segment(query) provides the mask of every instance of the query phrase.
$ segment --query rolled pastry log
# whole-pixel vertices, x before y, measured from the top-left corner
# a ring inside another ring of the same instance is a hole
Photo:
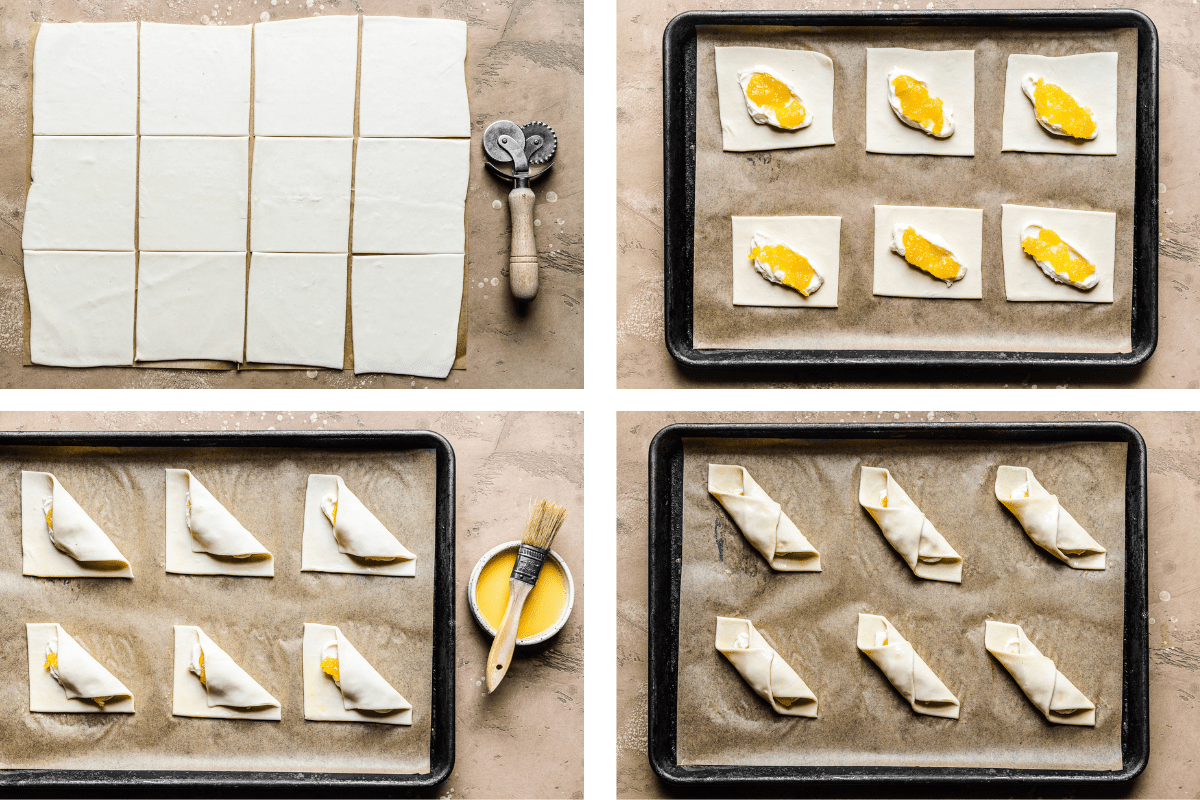
[[[873,517],[886,539],[905,560],[915,574],[922,579],[961,583],[962,559],[892,477],[887,469],[863,466],[860,479],[859,502]]]
[[[1057,497],[1049,493],[1027,467],[999,466],[995,486],[996,498],[1014,514],[1028,535],[1036,544],[1075,569],[1105,570],[1106,566],[1106,552],[1062,506]]]
[[[817,718],[817,698],[798,675],[761,635],[749,619],[717,617],[715,648],[727,658],[755,692],[769,703],[777,714]]]
[[[45,517],[47,534],[52,544],[59,550],[77,561],[89,566],[105,568],[129,567],[128,561],[105,533],[80,506],[53,474],[40,472],[22,472],[23,490],[41,494],[41,507]]]
[[[191,534],[191,550],[217,556],[231,557],[240,559],[271,554],[190,472],[186,470],[188,479],[188,491],[185,512],[185,521]]]
[[[104,667],[56,623],[55,632],[48,641],[46,653],[46,665],[52,676],[63,688],[68,699],[90,699],[101,707],[115,698],[132,697],[130,690]]]
[[[344,708],[387,713],[398,711],[407,711],[408,720],[405,724],[411,724],[411,704],[382,677],[348,640],[339,629],[335,629],[337,639],[325,647],[322,653],[321,667],[338,686],[342,693]]]
[[[415,555],[406,549],[396,538],[353,493],[339,476],[327,476],[334,478],[336,482],[332,492],[321,498],[321,510],[332,525],[339,552],[368,560],[384,561],[416,559]]]
[[[732,465],[709,464],[708,490],[726,510],[744,536],[767,560],[772,568],[779,571],[821,571],[820,555],[780,507],[753,479],[745,468]]]
[[[932,671],[908,641],[904,639],[885,617],[860,612],[857,636],[857,647],[873,661],[908,702],[914,712],[931,716],[954,719],[959,719],[960,704],[957,698]]]
[[[1092,727],[1096,724],[1094,704],[1077,689],[1056,667],[1053,661],[1042,654],[1027,637],[1019,625],[988,620],[985,624],[985,647],[1006,669],[1029,699],[1051,723]]]
[[[279,702],[238,665],[229,655],[206,635],[199,627],[195,629],[198,641],[192,646],[192,655],[189,670],[200,679],[205,688],[208,707],[223,706],[238,708],[279,707]]]

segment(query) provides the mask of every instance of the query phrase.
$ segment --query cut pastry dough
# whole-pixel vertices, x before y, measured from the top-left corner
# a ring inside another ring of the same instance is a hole
[[[857,647],[877,665],[891,683],[909,703],[914,712],[931,716],[953,719],[959,719],[960,704],[957,698],[933,672],[908,641],[882,616],[860,613],[857,634]]]
[[[716,47],[715,52],[716,80],[724,151],[744,151],[798,148],[834,144],[833,116],[834,108],[834,69],[832,60],[820,53],[804,50],[751,47]],[[805,125],[793,130],[786,130],[757,122],[751,115],[741,81],[741,74],[766,69],[801,98],[805,111]]]
[[[217,574],[241,576],[273,576],[273,559],[270,553],[187,469],[166,469],[166,571],[180,574]]]
[[[777,714],[789,716],[817,717],[818,703],[816,696],[794,670],[765,639],[749,619],[717,617],[715,643],[715,648],[725,656],[755,692],[769,703]]]
[[[34,250],[79,250],[130,251],[134,249],[137,158],[137,138],[130,136],[35,136],[30,172],[32,179],[28,192],[22,234],[22,248]]]
[[[311,474],[306,491],[302,561],[302,571],[313,571],[402,576],[416,576],[416,556],[405,548],[345,484],[338,475]]]
[[[331,15],[272,22],[254,25],[254,130],[259,136],[353,136],[354,113],[358,63],[358,16]]]
[[[1009,54],[1006,70],[1002,127],[1002,151],[1014,151],[1091,155],[1116,155],[1117,149],[1118,53],[1102,52],[1059,57],[1023,54]],[[1095,130],[1091,139],[1080,139],[1058,134],[1049,130],[1038,121],[1034,105],[1026,94],[1022,85],[1026,77],[1032,75],[1067,91],[1080,106],[1088,108],[1095,123]]]
[[[1014,514],[1031,539],[1038,545],[1075,569],[1102,570],[1106,568],[1106,550],[1095,541],[1060,503],[1058,497],[1049,493],[1027,467],[999,466],[995,484],[995,497]]]
[[[197,626],[176,625],[174,629],[174,647],[173,716],[237,719],[280,720],[280,702],[268,692]]]
[[[865,121],[866,127],[865,148],[867,152],[889,154],[922,154],[944,156],[974,156],[974,116],[975,94],[974,50],[937,51],[902,48],[867,48],[866,55]],[[893,78],[906,75],[926,84],[928,95],[942,102],[943,110],[953,110],[952,119],[945,120],[939,135],[925,129],[906,122],[893,104]]]
[[[1093,727],[1096,723],[1095,705],[1074,686],[1056,667],[1052,660],[1044,656],[1027,637],[1020,625],[987,620],[985,624],[985,647],[1007,670],[1027,697],[1051,723]]]
[[[246,360],[249,362],[342,369],[345,359],[346,300],[348,262],[345,254],[300,254],[252,253],[247,303]]]
[[[908,297],[932,299],[981,299],[983,295],[982,263],[983,213],[980,209],[875,205],[873,294],[877,296]],[[949,285],[911,264],[891,247],[898,227],[911,228],[937,235],[947,243],[966,274]]]
[[[305,703],[305,719],[316,721],[349,721],[412,725],[412,705],[389,684],[349,641],[337,626],[305,623],[303,655]]]
[[[252,26],[183,25],[142,22],[140,33],[140,130],[143,135],[177,135],[246,136],[249,132]]]
[[[1008,301],[1049,301],[1095,303],[1112,303],[1114,296],[1115,253],[1116,243],[1116,213],[1002,204],[1001,237],[1006,293]],[[1083,252],[1095,270],[1083,283],[1091,283],[1092,288],[1077,287],[1048,277],[1043,267],[1024,249],[1023,242],[1030,226],[1045,227]]]
[[[762,306],[808,308],[836,308],[838,304],[840,243],[840,217],[735,217],[731,218],[732,230],[732,303],[736,306]],[[757,238],[760,242],[768,240],[781,243],[804,256],[822,280],[807,296],[793,288],[768,281],[758,272],[751,257]]]
[[[251,198],[251,247],[253,251],[345,253],[349,243],[350,203],[352,166],[352,138],[261,137],[257,135],[254,144]]]
[[[134,713],[134,699],[129,689],[90,654],[57,623],[27,623],[30,690],[30,711],[36,713]]]
[[[53,474],[46,472],[22,471],[22,529],[23,573],[30,576],[47,577],[132,577],[130,563],[108,536],[79,505]]]
[[[138,228],[138,248],[144,251],[245,251],[247,231],[247,210],[249,137],[183,136],[142,136],[140,140]]]
[[[887,469],[863,466],[860,478],[859,502],[873,517],[886,539],[903,558],[917,576],[924,579],[961,583],[962,559],[892,477]]]
[[[30,313],[30,350],[32,363],[43,365],[77,367],[132,364],[134,356],[134,300],[136,284],[136,254],[131,252],[24,251],[24,266]]]
[[[243,352],[243,335],[246,305],[246,253],[228,253],[140,252],[139,259],[136,329],[136,356],[139,361],[159,361],[181,359],[208,359],[241,362]]]
[[[100,23],[71,23],[43,23],[39,29],[33,53],[33,133],[74,135],[93,134],[131,135],[137,133],[138,95],[138,22]]]
[[[708,490],[728,513],[744,536],[767,560],[773,569],[780,571],[821,571],[820,555],[780,507],[753,479],[745,468],[731,465],[709,464]]]

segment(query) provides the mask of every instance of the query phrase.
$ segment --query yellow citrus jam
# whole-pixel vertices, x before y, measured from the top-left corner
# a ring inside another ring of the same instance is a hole
[[[754,103],[762,108],[774,110],[779,126],[786,128],[795,128],[804,123],[807,111],[786,84],[769,74],[756,71],[751,77],[746,86],[746,95]]]
[[[760,261],[776,273],[783,272],[782,282],[798,291],[805,296],[809,295],[808,288],[816,273],[814,269],[806,258],[785,245],[769,245],[764,247],[760,246],[753,247],[749,255],[749,259]]]
[[[936,245],[917,233],[915,229],[910,227],[903,232],[902,241],[905,250],[904,257],[908,263],[943,281],[953,280],[958,276],[961,265],[949,250]]]
[[[331,657],[325,657],[320,663],[323,672],[331,677],[336,681],[340,681],[339,663],[338,659]]]
[[[202,650],[198,658],[198,662],[200,669],[200,673],[199,677],[203,685],[206,686],[205,658]]]
[[[940,98],[931,97],[926,86],[910,76],[901,75],[892,80],[892,85],[904,115],[913,120],[934,134],[940,134],[944,125],[943,102]]]
[[[1087,139],[1096,133],[1096,124],[1092,117],[1090,109],[1081,106],[1072,96],[1057,85],[1047,83],[1039,78],[1034,91],[1036,115],[1049,124],[1061,126],[1063,133],[1076,138]]]
[[[1081,283],[1095,272],[1095,266],[1067,244],[1058,234],[1048,228],[1040,228],[1037,238],[1027,237],[1022,242],[1023,250],[1037,261],[1048,264],[1059,274],[1065,274],[1071,282]]]
[[[46,659],[43,667],[48,670],[52,668],[57,668],[58,664],[57,654],[52,652],[47,654]]]
[[[518,628],[518,639],[536,635],[553,626],[561,616],[567,601],[567,582],[565,573],[551,557],[547,556],[537,582],[531,591],[523,608]],[[483,616],[494,629],[499,627],[508,603],[509,591],[509,582],[516,559],[516,549],[501,552],[490,560],[481,570],[476,587],[476,601]]]

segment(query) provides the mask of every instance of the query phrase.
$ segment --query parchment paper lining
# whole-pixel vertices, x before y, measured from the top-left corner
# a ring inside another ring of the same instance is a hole
[[[693,341],[698,349],[717,348],[995,350],[1069,352],[1131,352],[1134,176],[1135,172],[1137,33],[1133,28],[1110,31],[1053,31],[923,27],[887,28],[800,28],[713,26],[697,30],[697,111]],[[722,152],[713,49],[719,44],[812,49],[833,59],[835,72],[834,146],[749,153]],[[865,73],[867,48],[975,49],[975,157],[968,158],[865,153]],[[1118,156],[1075,156],[1000,152],[1005,69],[1010,52],[1057,56],[1096,51],[1118,52]],[[1007,303],[1005,296],[1000,241],[1000,205],[1006,203],[1117,212],[1115,295],[1113,304]],[[982,208],[984,300],[951,302],[872,296],[873,208],[874,204]],[[839,308],[818,311],[732,306],[730,218],[735,215],[833,215],[843,217]]]
[[[429,771],[436,466],[433,451],[332,451],[273,448],[221,449],[5,448],[0,456],[4,569],[0,576],[0,599],[6,611],[0,627],[0,688],[0,768],[231,770],[412,773]],[[135,579],[41,579],[21,576],[20,470],[53,471],[132,562]],[[339,473],[419,560],[415,579],[300,572],[300,546],[306,483],[309,473]],[[165,466],[190,468],[273,553],[277,568],[273,579],[167,575],[164,570]],[[304,721],[301,645],[305,621],[336,624],[415,707],[413,727]],[[132,715],[29,714],[24,623],[57,621],[135,693],[138,713]],[[172,717],[173,625],[199,625],[282,703],[281,723]]]
[[[949,766],[1109,770],[1121,767],[1121,729],[1126,447],[1125,443],[1021,443],[852,440],[811,441],[685,439],[677,743],[679,764]],[[823,573],[773,572],[706,490],[708,463],[741,464],[784,509],[822,555]],[[856,500],[860,466],[885,466],[964,559],[962,585],[916,579]],[[1107,571],[1074,571],[1034,545],[992,492],[997,466],[1027,465],[1109,553]],[[1049,725],[983,645],[984,621],[989,618],[1021,624],[1034,642],[1097,706],[1097,728]],[[756,696],[713,646],[716,615],[749,617],[819,697],[819,719],[781,718]],[[858,612],[886,615],[963,704],[958,722],[917,715],[855,644]]]

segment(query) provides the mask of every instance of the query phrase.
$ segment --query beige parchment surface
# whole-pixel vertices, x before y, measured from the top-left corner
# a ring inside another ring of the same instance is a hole
[[[27,680],[0,682],[0,702],[11,712],[0,718],[0,765],[4,768],[173,769],[424,772],[429,768],[436,464],[432,450],[392,452],[199,448],[195,449],[30,448],[0,448],[0,491],[8,496],[1,518],[4,567],[0,587],[6,612],[1,628],[0,672],[20,675],[25,622],[58,622],[133,691],[138,709],[135,715],[53,715],[29,713]],[[377,516],[419,557],[415,579],[299,572],[305,486],[309,473],[335,473],[352,482]],[[20,470],[52,471],[130,559],[135,578],[51,580],[21,575]],[[275,556],[274,579],[170,575],[164,570],[165,467],[188,467]],[[305,722],[300,648],[305,621],[337,625],[414,706],[414,724],[409,727]],[[281,702],[281,723],[172,717],[174,625],[198,625]]]
[[[1093,385],[1147,387],[1200,388],[1200,365],[1187,355],[1200,330],[1200,298],[1195,289],[1196,266],[1200,263],[1200,183],[1190,167],[1192,121],[1200,110],[1200,32],[1195,23],[1195,9],[1169,0],[1130,0],[1122,5],[1148,13],[1160,34],[1160,214],[1159,219],[1160,345],[1148,364],[1131,371],[1101,371],[1084,375],[1063,375],[1060,370],[996,370],[986,373],[954,374],[865,370],[835,375],[754,371],[744,373],[701,376],[680,370],[663,345],[662,71],[661,44],[663,29],[671,18],[684,10],[729,8],[730,4],[712,0],[639,2],[618,0],[618,47],[617,128],[624,144],[618,162],[617,385],[627,388],[689,388],[718,385],[758,387],[910,385],[967,386]],[[863,0],[813,0],[802,4],[786,3],[781,6],[809,10],[877,10],[880,4]],[[1093,4],[1075,0],[991,0],[989,8],[1091,8]],[[782,4],[768,0],[745,0],[735,5],[749,9],[779,9]],[[937,0],[936,9],[968,9],[976,6],[963,0]],[[900,3],[899,10],[923,10],[927,3]],[[977,92],[977,114],[983,97]]]
[[[646,753],[647,541],[647,448],[655,433],[674,422],[810,422],[1019,421],[1040,420],[1069,422],[1084,419],[1119,420],[1133,425],[1146,438],[1149,454],[1149,637],[1151,755],[1147,769],[1129,785],[1106,790],[1072,787],[1076,796],[1116,796],[1146,798],[1190,798],[1200,778],[1200,763],[1193,757],[1200,738],[1200,612],[1190,599],[1200,587],[1200,554],[1195,547],[1194,520],[1200,513],[1200,415],[1193,413],[1137,412],[1018,412],[914,411],[739,412],[619,412],[617,420],[617,795],[624,798],[673,796],[651,771]],[[1037,793],[1004,783],[980,791],[981,796],[1037,797]],[[830,550],[814,531],[813,540],[824,556]],[[955,796],[955,791],[931,791],[934,795]],[[969,700],[964,713],[972,712]]]
[[[887,349],[1129,352],[1132,294],[1134,149],[1136,114],[1137,33],[1134,29],[1113,32],[924,28],[833,28],[827,29],[712,27],[697,31],[697,65],[694,341],[696,348]],[[810,49],[832,58],[835,72],[834,146],[741,154],[722,151],[713,47],[749,45]],[[973,50],[975,54],[975,156],[971,157],[878,154],[865,152],[866,48],[905,47],[928,50]],[[1016,52],[1053,56],[1102,51],[1118,53],[1118,156],[1094,157],[1001,152],[1001,121],[1008,54]],[[999,209],[1003,202],[1118,213],[1113,304],[1009,303],[1005,297]],[[824,215],[842,217],[839,308],[803,315],[789,309],[732,306],[731,215]],[[874,210],[875,204],[975,208],[983,209],[983,300],[945,303],[921,299],[873,296]]]
[[[799,443],[782,441],[685,439],[677,743],[679,764],[952,766],[1072,769],[1119,769],[1121,727],[1126,445],[1122,443],[1016,444],[985,442],[860,441]],[[709,463],[741,464],[787,513],[822,554],[822,572],[788,574],[772,571],[706,490]],[[963,559],[962,585],[916,578],[857,502],[861,466],[885,466]],[[1108,570],[1090,572],[1073,570],[1033,544],[993,493],[996,468],[1002,464],[1028,466],[1049,485],[1079,521],[1109,552]],[[1017,623],[1098,708],[1095,729],[1050,725],[983,645],[985,619]],[[750,618],[818,696],[818,720],[779,717],[754,694],[712,643],[717,615]],[[962,703],[959,721],[917,715],[855,643],[859,611],[886,616]]]

